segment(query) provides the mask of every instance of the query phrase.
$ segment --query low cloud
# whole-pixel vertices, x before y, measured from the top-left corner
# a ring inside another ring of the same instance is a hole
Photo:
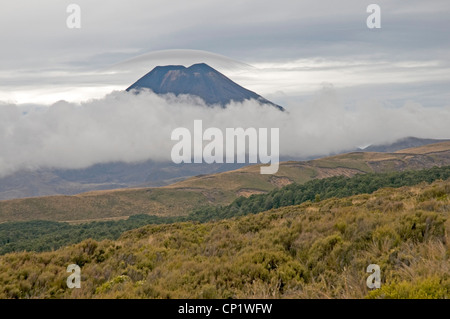
[[[289,101],[285,106],[287,112],[281,112],[270,106],[264,106],[255,101],[229,104],[225,109],[218,107],[206,107],[199,98],[187,96],[158,96],[149,91],[137,94],[116,91],[102,98],[81,103],[58,102],[50,106],[38,105],[20,105],[0,103],[0,177],[23,169],[56,168],[85,168],[94,164],[118,161],[137,162],[151,159],[161,161],[169,161],[171,150],[176,142],[171,140],[171,132],[178,127],[185,127],[192,130],[194,120],[199,119],[203,120],[203,128],[216,127],[223,129],[229,127],[280,128],[280,154],[284,157],[304,157],[330,154],[364,145],[390,142],[402,137],[413,136],[428,138],[450,138],[449,122],[450,107],[431,108],[412,102],[406,102],[400,107],[393,107],[378,101],[365,100],[348,106],[332,87],[326,87],[306,102]]]

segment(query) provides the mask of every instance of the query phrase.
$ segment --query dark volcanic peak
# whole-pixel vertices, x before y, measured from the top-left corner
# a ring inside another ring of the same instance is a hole
[[[208,65],[204,63],[198,63],[187,68],[180,65],[158,66],[127,88],[126,91],[144,89],[144,88],[152,90],[155,94],[161,94],[172,93],[176,95],[183,94],[188,94],[197,96],[201,98],[209,105],[219,104],[223,107],[232,101],[241,102],[248,99],[254,99],[264,104],[269,104],[276,107],[281,110],[285,109],[265,99],[256,93],[246,89],[231,80],[224,75]]]

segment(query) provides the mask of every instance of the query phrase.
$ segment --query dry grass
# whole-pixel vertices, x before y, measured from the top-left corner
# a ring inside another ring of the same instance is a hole
[[[180,216],[188,214],[193,208],[207,204],[227,205],[239,196],[250,194],[248,190],[254,193],[264,193],[292,182],[303,184],[311,179],[322,178],[340,175],[352,176],[358,173],[373,172],[401,171],[407,169],[419,169],[437,166],[450,165],[450,142],[443,142],[389,154],[385,153],[355,152],[304,162],[281,162],[279,170],[275,175],[261,175],[259,171],[260,165],[252,165],[233,171],[210,175],[194,177],[165,187],[158,188],[126,189],[91,192],[74,196],[52,196],[14,200],[0,201],[0,222],[42,219],[57,221],[90,221],[124,217],[136,214],[148,214],[160,216]]]
[[[436,143],[423,146],[419,147],[400,150],[395,152],[396,153],[418,154],[426,154],[439,152],[448,151],[450,148],[450,141],[445,141],[447,142]]]
[[[90,240],[52,252],[8,254],[0,257],[0,297],[9,298],[368,298],[448,298],[450,290],[450,217],[450,181],[439,181],[432,184],[394,189],[382,189],[370,195],[365,194],[340,199],[332,198],[316,203],[308,203],[233,219],[202,224],[186,223],[148,226],[125,233],[118,241],[97,242]],[[82,268],[82,288],[72,290],[65,288],[66,268],[69,263],[78,263]],[[366,285],[366,267],[373,262],[381,267],[382,288],[370,292]]]

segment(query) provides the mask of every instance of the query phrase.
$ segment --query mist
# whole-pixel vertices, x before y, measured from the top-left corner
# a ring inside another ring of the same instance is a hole
[[[193,129],[194,120],[202,119],[204,128],[215,127],[224,130],[228,127],[280,128],[280,156],[302,158],[310,156],[331,154],[367,145],[391,142],[408,135],[424,138],[450,138],[450,107],[427,107],[409,100],[400,107],[393,107],[388,103],[375,100],[364,100],[346,104],[333,87],[325,87],[307,101],[289,100],[284,106],[286,111],[282,112],[269,105],[262,105],[253,100],[237,103],[230,103],[226,108],[206,106],[200,98],[185,95],[176,97],[172,95],[159,96],[149,91],[144,91],[137,95],[129,92],[115,91],[102,98],[79,103],[60,101],[49,106],[35,104],[17,105],[0,101],[0,178],[24,169],[58,168],[69,169],[85,168],[95,164],[121,161],[126,162],[138,162],[147,160],[170,161],[171,149],[176,142],[171,140],[171,132],[178,127]]]

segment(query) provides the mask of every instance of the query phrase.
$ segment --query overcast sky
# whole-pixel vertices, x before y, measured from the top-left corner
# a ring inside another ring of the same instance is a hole
[[[178,126],[190,127],[194,119],[205,119],[205,126],[280,127],[281,155],[299,157],[328,154],[374,143],[383,143],[407,136],[430,138],[450,138],[450,4],[447,0],[376,1],[381,8],[381,29],[369,29],[366,24],[368,1],[355,0],[345,1],[283,1],[142,0],[108,1],[15,0],[1,3],[0,15],[0,176],[26,168],[53,167],[79,168],[102,162],[167,159],[171,147],[170,132]],[[188,65],[204,61],[240,84],[285,107],[288,112],[282,113],[270,108],[262,110],[251,101],[220,110],[194,105],[185,97],[172,103],[151,94],[136,96],[122,91],[157,65],[178,64]],[[70,29],[66,26],[67,6],[76,2],[81,8],[81,29]]]
[[[127,76],[103,73],[105,68],[153,51],[177,49],[204,50],[255,66],[254,70],[238,74],[223,72],[241,84],[280,103],[286,102],[286,95],[302,98],[314,93],[326,82],[356,98],[378,98],[400,104],[409,99],[431,106],[444,106],[449,99],[450,69],[450,2],[446,0],[376,1],[381,8],[381,29],[369,29],[366,24],[368,6],[372,1],[352,0],[348,1],[316,0],[308,1],[212,0],[150,0],[106,1],[17,0],[2,3],[0,14],[0,101],[52,103],[60,99],[78,101],[101,96],[115,89],[123,89],[149,71],[152,63],[142,64],[142,70]],[[66,27],[67,5],[75,3],[81,7],[81,29],[70,29]]]

